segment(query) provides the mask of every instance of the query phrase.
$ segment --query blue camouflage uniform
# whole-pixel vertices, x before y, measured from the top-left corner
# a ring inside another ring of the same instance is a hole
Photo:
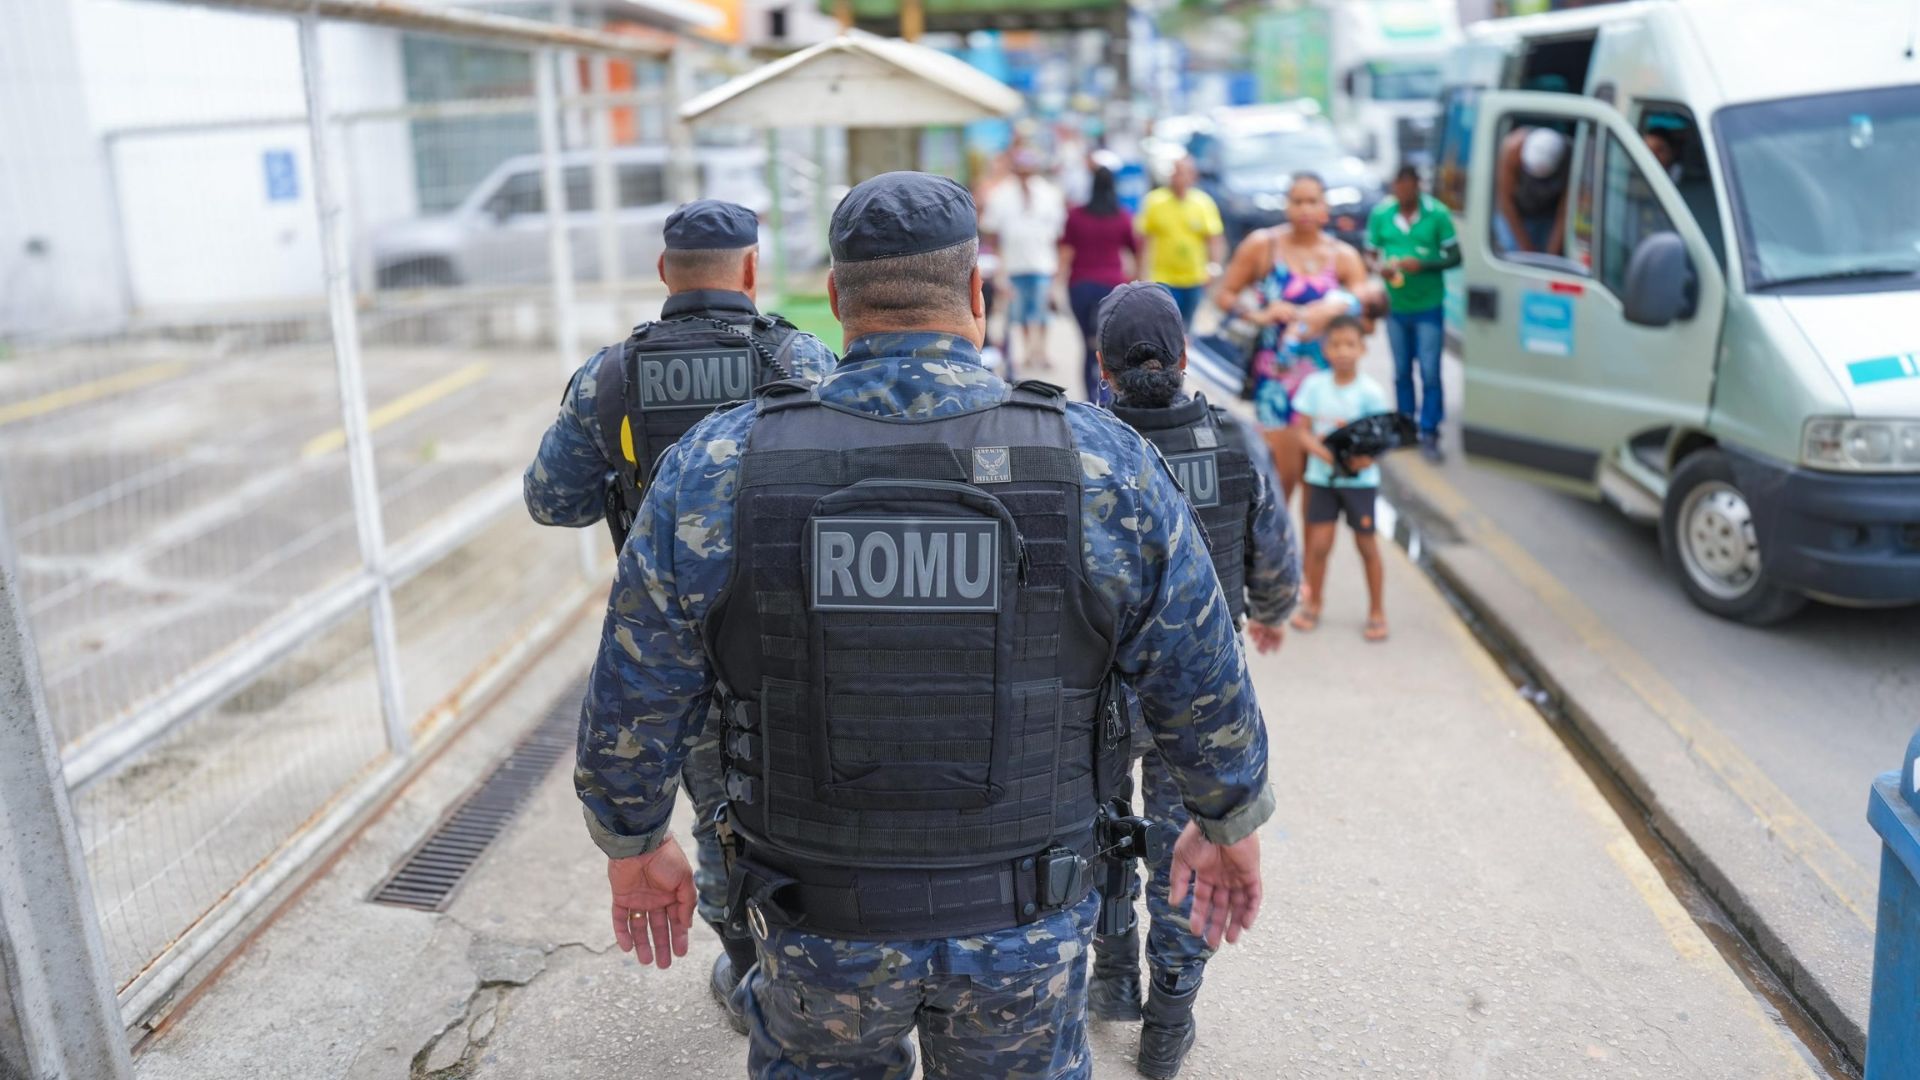
[[[576,372],[568,386],[555,421],[544,434],[537,455],[524,473],[523,492],[528,511],[539,524],[567,527],[591,527],[604,517],[608,485],[614,475],[614,454],[600,425],[594,402],[600,364],[609,355],[618,356],[618,344],[599,350]],[[723,795],[717,733],[704,726],[690,734],[687,776],[683,778],[696,813],[695,839],[700,916],[710,923],[719,923],[724,916],[725,865],[713,828],[713,812]],[[736,319],[756,313],[753,301],[743,293],[717,290],[686,290],[668,297],[661,310],[661,319],[692,315]],[[802,333],[793,341],[788,358],[795,377],[816,381],[832,371],[837,358],[817,337]]]
[[[908,1035],[917,1029],[929,1076],[1084,1077],[1091,1072],[1084,1027],[1087,956],[1098,902],[1091,894],[1083,903],[1020,927],[964,938],[879,942],[836,939],[776,925],[760,944],[760,963],[746,985],[752,1030],[749,1071],[756,1077],[905,1077],[913,1070]],[[1120,636],[1114,665],[1140,699],[1147,727],[1188,812],[1214,843],[1231,844],[1251,834],[1273,811],[1264,726],[1197,521],[1161,458],[1132,430],[1104,411],[1076,403],[1066,413],[1082,461],[1085,562],[1093,587],[1112,603]],[[651,852],[665,837],[676,777],[716,684],[701,638],[702,621],[728,580],[733,556],[735,483],[756,410],[740,407],[714,414],[665,455],[622,556],[583,715],[576,783],[591,835],[611,858]],[[1010,386],[980,365],[977,349],[965,339],[938,333],[888,333],[859,338],[818,392],[829,405],[880,416],[939,417],[1007,400]]]
[[[1268,447],[1259,433],[1237,415],[1227,414],[1230,425],[1253,464],[1258,485],[1247,519],[1246,580],[1247,618],[1277,627],[1290,615],[1296,604],[1301,578],[1299,555],[1284,504],[1278,499],[1281,489]],[[1183,992],[1197,985],[1212,951],[1188,926],[1189,902],[1176,912],[1169,902],[1171,855],[1169,847],[1153,867],[1146,893],[1150,924],[1145,951],[1155,979],[1169,978],[1173,987]],[[1156,747],[1148,749],[1142,757],[1142,799],[1145,815],[1173,836],[1185,825],[1188,815],[1172,772]],[[1175,404],[1188,400],[1184,392]]]

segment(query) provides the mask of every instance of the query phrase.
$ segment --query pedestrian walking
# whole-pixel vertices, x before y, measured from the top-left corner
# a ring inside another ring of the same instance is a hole
[[[978,365],[982,310],[974,204],[963,186],[926,173],[888,173],[855,186],[831,217],[829,298],[847,333],[846,358],[819,387],[775,383],[750,405],[715,414],[665,455],[622,558],[583,712],[577,779],[590,833],[608,856],[616,940],[662,968],[684,952],[693,903],[687,863],[667,829],[674,775],[709,696],[721,701],[734,907],[757,941],[760,961],[741,993],[751,1024],[751,1076],[909,1076],[916,1033],[927,1076],[1087,1077],[1086,956],[1099,906],[1090,863],[1121,827],[1102,807],[1125,763],[1127,727],[1113,701],[1117,683],[1129,684],[1192,819],[1174,847],[1170,904],[1193,895],[1193,926],[1214,946],[1252,925],[1261,900],[1257,828],[1272,812],[1264,728],[1199,524],[1157,454],[1125,424],[1042,383],[1010,385]]]
[[[523,478],[524,499],[533,520],[546,525],[585,528],[605,519],[618,549],[625,539],[655,461],[677,438],[724,401],[745,399],[757,385],[782,378],[817,379],[832,371],[836,357],[824,344],[775,315],[762,315],[756,308],[758,221],[749,208],[715,200],[699,200],[676,209],[666,220],[658,272],[669,293],[659,320],[638,326],[623,343],[601,349],[571,378],[556,418]],[[724,1006],[753,961],[753,946],[742,934],[724,934],[725,867],[712,822],[722,794],[716,729],[695,726],[682,780],[695,809],[700,917],[720,934],[726,949],[711,973],[711,991]],[[728,1022],[744,1034],[745,1017],[729,1006]]]
[[[1052,314],[1053,281],[1058,271],[1058,241],[1068,213],[1060,188],[1042,174],[1042,159],[1037,151],[1023,148],[1013,156],[1013,177],[997,186],[989,197],[979,226],[999,255],[1001,269],[1009,283],[1006,338],[1008,372],[1048,368],[1047,336]]]
[[[1395,388],[1399,412],[1418,419],[1422,454],[1430,461],[1442,460],[1439,429],[1445,415],[1441,365],[1444,330],[1444,271],[1461,263],[1460,248],[1449,208],[1423,191],[1417,168],[1403,164],[1395,175],[1391,197],[1373,208],[1366,227],[1366,243],[1386,282],[1390,312],[1386,323],[1395,362]]]
[[[1389,631],[1384,609],[1384,565],[1376,534],[1375,505],[1381,470],[1370,457],[1353,457],[1342,472],[1322,439],[1340,427],[1361,418],[1393,411],[1380,384],[1357,370],[1365,350],[1364,329],[1358,318],[1342,315],[1333,320],[1323,338],[1323,350],[1330,369],[1307,376],[1293,398],[1294,422],[1308,455],[1305,474],[1305,573],[1308,597],[1292,620],[1293,627],[1306,633],[1316,629],[1322,615],[1327,564],[1339,520],[1344,516],[1363,562],[1368,596],[1368,613],[1362,636],[1369,642],[1385,642]]]
[[[1155,445],[1167,460],[1201,520],[1230,615],[1263,654],[1278,649],[1300,585],[1300,563],[1264,440],[1251,426],[1185,389],[1186,341],[1181,314],[1165,290],[1146,282],[1114,288],[1099,311],[1099,357],[1116,396],[1110,410]],[[1171,902],[1171,860],[1163,857],[1153,863],[1147,896],[1150,924],[1146,947],[1150,979],[1144,1012],[1141,1001],[1139,933],[1097,935],[1088,1010],[1095,1018],[1116,1021],[1143,1020],[1136,1061],[1143,1075],[1164,1080],[1176,1076],[1197,1036],[1193,1008],[1212,948],[1189,928],[1185,910]],[[1177,834],[1188,820],[1177,783],[1158,748],[1145,752],[1141,767],[1145,816],[1169,835]]]
[[[1368,278],[1364,261],[1356,249],[1325,231],[1329,220],[1324,181],[1315,173],[1303,172],[1294,175],[1288,190],[1287,223],[1250,233],[1236,249],[1215,293],[1215,302],[1224,310],[1238,314],[1262,328],[1249,368],[1256,415],[1273,455],[1285,503],[1302,478],[1307,454],[1291,425],[1291,398],[1305,377],[1326,367],[1320,341],[1331,320],[1340,315],[1362,315]]]
[[[1085,204],[1069,210],[1060,243],[1060,259],[1067,267],[1069,303],[1083,336],[1087,401],[1103,404],[1109,395],[1097,359],[1096,315],[1101,302],[1114,288],[1136,277],[1139,245],[1130,213],[1119,203],[1115,174],[1103,165],[1092,173],[1091,195]]]
[[[1209,284],[1217,276],[1225,255],[1224,228],[1217,205],[1206,192],[1196,187],[1197,167],[1191,157],[1183,157],[1174,165],[1168,184],[1149,192],[1138,219],[1138,227],[1146,249],[1143,257],[1150,279],[1168,287],[1189,327]]]

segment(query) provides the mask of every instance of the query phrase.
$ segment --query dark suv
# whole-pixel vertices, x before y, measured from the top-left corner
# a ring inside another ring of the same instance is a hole
[[[1214,115],[1212,123],[1191,137],[1188,148],[1198,165],[1201,186],[1219,206],[1230,245],[1236,245],[1248,232],[1284,221],[1288,186],[1295,172],[1311,171],[1325,180],[1330,216],[1329,228],[1336,236],[1360,247],[1368,213],[1385,195],[1377,176],[1364,163],[1342,150],[1329,124],[1314,112],[1284,105],[1222,110]]]

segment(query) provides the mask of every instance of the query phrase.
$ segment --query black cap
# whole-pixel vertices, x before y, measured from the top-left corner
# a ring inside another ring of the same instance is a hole
[[[1096,317],[1096,337],[1103,362],[1112,368],[1122,362],[1134,345],[1144,343],[1153,346],[1164,360],[1175,361],[1184,355],[1186,340],[1184,319],[1171,293],[1165,286],[1150,282],[1132,282],[1115,287],[1099,304]]]
[[[701,199],[681,205],[667,216],[663,231],[666,249],[670,251],[733,250],[756,246],[758,242],[758,219],[752,210],[738,204],[712,199]]]
[[[829,233],[829,247],[835,263],[870,261],[938,251],[978,237],[975,204],[967,188],[950,178],[926,173],[902,171],[880,174],[852,188],[833,213]]]

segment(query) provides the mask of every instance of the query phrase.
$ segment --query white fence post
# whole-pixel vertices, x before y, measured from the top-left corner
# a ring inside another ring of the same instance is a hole
[[[43,698],[38,660],[18,586],[10,537],[0,516],[0,668],[0,1074],[63,1080],[131,1080],[132,1070],[124,1028],[108,973],[103,942],[54,735]]]
[[[300,45],[312,156],[313,185],[321,229],[324,269],[352,499],[361,558],[377,581],[371,604],[371,634],[388,745],[395,755],[405,757],[411,750],[411,729],[404,705],[389,568],[360,349],[359,329],[351,273],[345,186],[334,165],[333,140],[325,94],[318,16],[311,11],[299,17]]]
[[[571,241],[563,171],[559,160],[561,149],[559,103],[556,82],[556,52],[550,48],[535,52],[533,59],[537,120],[540,144],[543,203],[547,217],[555,347],[562,371],[571,376],[581,362],[575,304]],[[578,547],[583,575],[591,582],[599,576],[597,530],[581,529]]]

